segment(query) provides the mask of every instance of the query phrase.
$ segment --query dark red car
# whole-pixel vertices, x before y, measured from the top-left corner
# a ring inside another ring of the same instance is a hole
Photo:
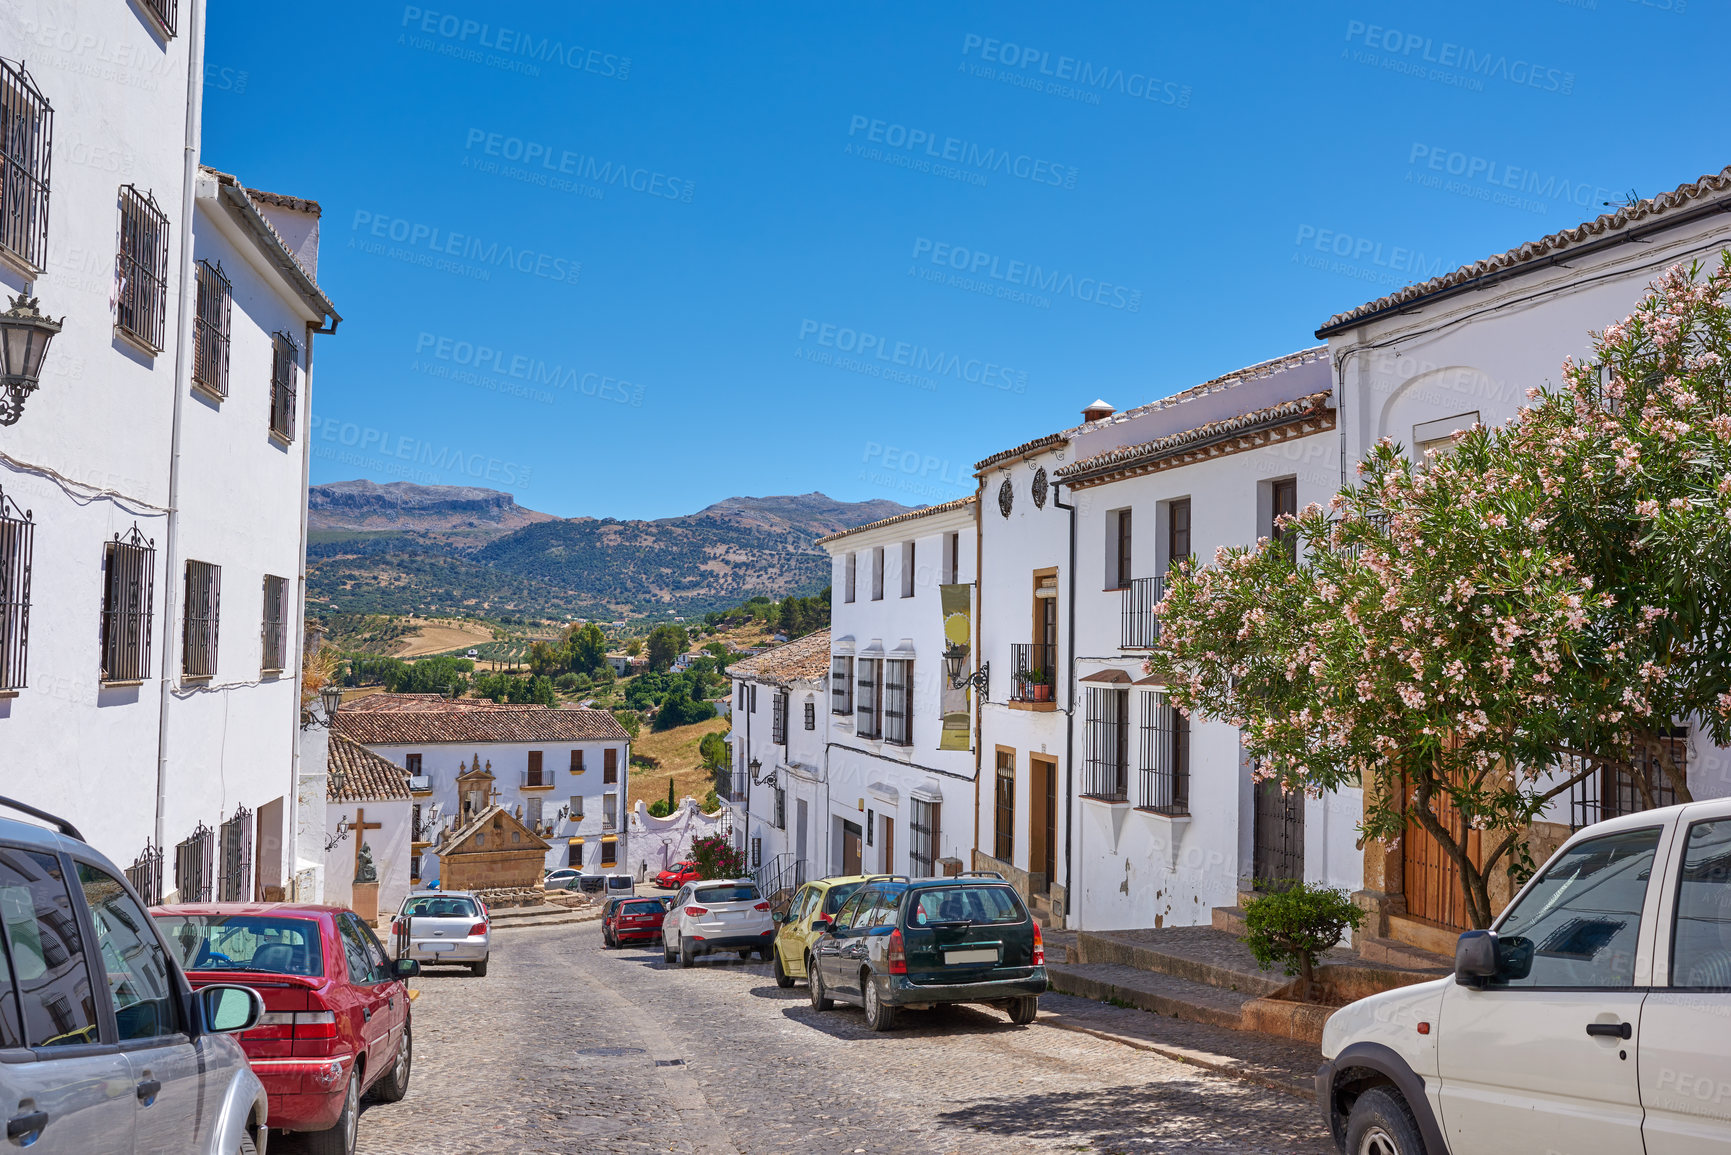
[[[410,1001],[404,980],[420,972],[413,959],[392,960],[367,925],[352,911],[329,906],[283,903],[178,904],[151,909],[152,918],[195,989],[208,984],[241,984],[262,995],[267,1010],[259,1024],[239,1039],[268,1095],[268,1122],[273,1129],[309,1132],[305,1148],[320,1155],[349,1155],[354,1149],[360,1098],[369,1091],[385,1103],[400,1100],[407,1091],[412,1059]]]
[[[609,903],[609,908],[604,915],[602,931],[605,947],[616,948],[632,941],[648,941],[659,938],[666,909],[665,900],[657,898],[628,898]]]
[[[699,876],[698,865],[693,861],[682,861],[674,864],[669,868],[658,873],[655,881],[657,886],[666,889],[676,889],[691,881],[696,881]]]

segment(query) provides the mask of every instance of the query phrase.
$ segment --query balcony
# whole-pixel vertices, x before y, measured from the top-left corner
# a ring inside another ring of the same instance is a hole
[[[1057,646],[1045,644],[1012,644],[1012,676],[1010,701],[1015,702],[1052,703],[1055,697]]]
[[[411,775],[408,779],[408,787],[411,793],[430,793],[432,788],[430,775]]]
[[[556,784],[555,774],[544,769],[539,770],[526,770],[521,773],[520,789],[552,789]]]
[[[1164,575],[1134,579],[1121,593],[1121,649],[1143,649],[1153,647],[1159,636],[1159,620],[1154,610],[1164,596]]]

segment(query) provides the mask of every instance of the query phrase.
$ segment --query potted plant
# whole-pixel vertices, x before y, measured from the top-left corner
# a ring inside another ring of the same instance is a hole
[[[1031,699],[1035,701],[1051,701],[1053,696],[1053,686],[1047,678],[1045,669],[1040,668],[1028,671],[1028,678],[1031,688]]]

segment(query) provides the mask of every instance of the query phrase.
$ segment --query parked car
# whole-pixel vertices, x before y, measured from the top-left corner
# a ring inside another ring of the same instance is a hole
[[[693,861],[682,861],[674,864],[669,868],[658,873],[655,880],[656,885],[665,889],[676,889],[690,882],[698,880],[699,870],[697,863]]]
[[[402,933],[404,920],[408,922],[408,957],[425,964],[467,965],[475,976],[486,976],[490,957],[490,919],[485,905],[471,893],[457,891],[419,891],[408,895],[391,925],[392,936]]]
[[[763,899],[754,880],[746,878],[685,883],[671,902],[662,924],[662,940],[665,961],[689,967],[697,957],[719,951],[736,951],[743,960],[755,950],[763,960],[770,956],[775,928],[769,903]]]
[[[859,1003],[864,1008],[868,1026],[875,1031],[892,1030],[901,1011],[961,1003],[981,1003],[1004,1008],[1017,1025],[1034,1021],[1039,997],[1048,987],[1041,930],[1014,889],[995,874],[968,872],[955,878],[911,880],[899,877],[875,877],[843,903],[833,920],[815,919],[823,931],[813,949],[808,991],[815,1010],[829,1010],[835,1000]]]
[[[393,960],[364,921],[352,911],[334,906],[287,903],[207,903],[161,906],[150,911],[157,928],[195,988],[222,983],[251,984],[264,998],[264,1014],[255,1028],[240,1036],[241,1045],[269,1095],[269,1125],[278,1130],[307,1132],[305,1147],[316,1155],[350,1155],[355,1147],[360,1099],[369,1092],[381,1101],[396,1102],[406,1094],[412,1067],[412,1035],[406,979],[420,972],[413,959]]]
[[[1387,1155],[1466,1155],[1486,1151],[1589,1151],[1611,1155],[1697,1155],[1731,1149],[1731,1071],[1725,1024],[1731,1013],[1731,800],[1720,799],[1625,815],[1587,827],[1573,835],[1517,895],[1490,930],[1460,935],[1453,976],[1372,996],[1337,1011],[1325,1025],[1316,1092],[1338,1147]]]
[[[2,797],[0,806],[49,823],[53,829],[0,816],[0,960],[0,1025],[0,1113],[10,1145],[49,1155],[130,1155],[135,1151],[168,1151],[215,1155],[252,1155],[265,1149],[268,1095],[234,1034],[254,1027],[265,1008],[255,990],[225,983],[194,990],[145,915],[145,906],[120,869],[87,844],[72,823]]]
[[[560,868],[546,872],[543,885],[544,890],[553,890],[576,889],[578,882],[583,876],[583,871],[573,868]]]
[[[773,968],[777,985],[783,988],[791,987],[797,979],[806,978],[811,950],[823,931],[812,924],[819,919],[832,920],[842,905],[866,880],[865,876],[839,876],[807,883],[797,890],[785,914],[774,915],[779,929],[774,939]]]
[[[667,908],[667,899],[653,897],[618,896],[609,899],[604,910],[602,928],[604,944],[607,948],[616,948],[632,941],[650,942],[659,937]]]

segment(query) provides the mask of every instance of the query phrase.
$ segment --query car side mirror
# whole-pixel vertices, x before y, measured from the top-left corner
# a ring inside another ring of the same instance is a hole
[[[783,923],[786,919],[784,913],[780,911],[772,911],[772,922],[779,924]]]
[[[243,1032],[256,1026],[266,1011],[262,997],[251,988],[234,985],[211,985],[199,989],[195,994],[206,1031],[217,1033]]]
[[[421,972],[421,966],[418,960],[409,958],[394,959],[392,970],[394,977],[401,979],[406,979],[418,976]]]
[[[812,930],[820,933],[829,931],[833,929],[833,922],[829,917],[820,914],[813,918],[810,925]]]
[[[1498,937],[1497,932],[1485,930],[1475,930],[1462,933],[1457,942],[1454,972],[1456,982],[1460,985],[1481,988],[1498,974]]]

